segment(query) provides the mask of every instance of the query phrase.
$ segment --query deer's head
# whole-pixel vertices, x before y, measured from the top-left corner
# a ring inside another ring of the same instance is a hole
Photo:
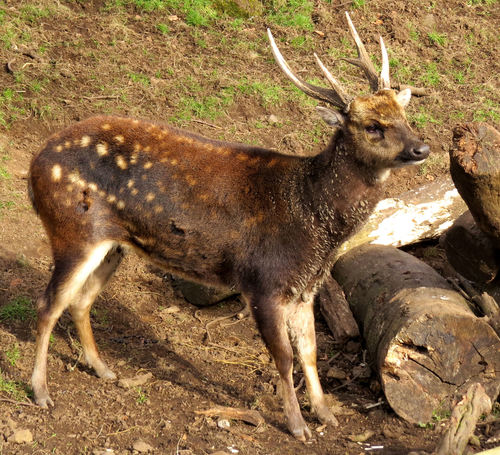
[[[404,110],[411,98],[411,90],[407,88],[397,92],[391,89],[389,77],[389,60],[382,37],[380,37],[382,56],[382,68],[379,76],[347,12],[346,11],[347,22],[358,51],[358,58],[345,60],[361,68],[368,80],[373,93],[369,95],[352,97],[345,91],[340,83],[330,72],[315,53],[315,59],[332,88],[319,87],[306,82],[294,74],[280,52],[269,29],[268,34],[275,60],[290,80],[303,92],[334,107],[334,109],[318,106],[318,110],[325,123],[337,129],[342,129],[347,148],[360,162],[376,169],[388,169],[421,162],[426,159],[430,151],[429,146],[418,139],[411,129],[407,121]]]

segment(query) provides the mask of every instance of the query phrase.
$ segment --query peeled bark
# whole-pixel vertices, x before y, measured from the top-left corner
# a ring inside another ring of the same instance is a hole
[[[388,402],[397,414],[414,424],[432,421],[433,413],[450,410],[453,399],[462,394],[473,381],[482,384],[491,400],[495,401],[500,389],[500,340],[491,327],[472,313],[464,299],[434,269],[410,255],[392,247],[373,245],[364,245],[350,251],[340,258],[333,269],[333,276],[342,287],[364,337],[369,354],[378,373]]]
[[[468,208],[458,193],[450,177],[442,179],[422,186],[393,198],[384,199],[378,203],[373,213],[363,227],[353,236],[342,245],[338,253],[338,257],[351,249],[364,243],[368,243],[384,245],[390,245],[398,247],[414,243],[437,238],[450,227],[455,219]]]
[[[475,220],[483,232],[490,236],[496,247],[500,249],[500,133],[494,128],[484,123],[472,123],[459,126],[454,129],[453,146],[450,152],[450,171],[454,182],[460,194],[467,204]]]

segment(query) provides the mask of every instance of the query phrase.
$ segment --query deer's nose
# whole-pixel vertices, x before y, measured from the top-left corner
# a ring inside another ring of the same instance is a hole
[[[418,160],[423,160],[427,158],[430,152],[430,148],[427,144],[421,143],[411,148],[410,153],[412,159],[417,161]]]

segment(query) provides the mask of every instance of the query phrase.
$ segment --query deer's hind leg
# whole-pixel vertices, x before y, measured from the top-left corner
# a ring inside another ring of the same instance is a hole
[[[85,362],[88,366],[92,367],[98,376],[105,379],[115,379],[116,375],[112,372],[99,355],[96,343],[93,334],[90,322],[90,313],[91,307],[100,292],[114,273],[121,261],[123,254],[121,247],[117,246],[112,248],[96,269],[89,275],[76,299],[72,302],[69,308],[79,336],[83,351]]]
[[[107,266],[102,265],[111,250],[117,245],[112,241],[105,241],[96,245],[88,246],[77,251],[66,248],[60,249],[69,253],[58,254],[58,251],[54,251],[55,261],[55,268],[50,281],[44,294],[37,302],[38,315],[35,360],[32,376],[32,385],[36,404],[46,408],[53,403],[48,392],[46,376],[47,366],[47,355],[50,336],[55,325],[64,310],[71,306],[73,314],[80,336],[83,332],[82,345],[86,356],[99,367],[98,356],[86,311],[81,311],[82,305],[78,302],[84,302],[83,307],[90,309],[90,305],[98,292],[112,274],[118,263],[114,253],[110,254],[113,259],[109,264],[116,264],[112,270]],[[107,372],[107,366],[103,371]],[[93,273],[98,271],[97,276]]]

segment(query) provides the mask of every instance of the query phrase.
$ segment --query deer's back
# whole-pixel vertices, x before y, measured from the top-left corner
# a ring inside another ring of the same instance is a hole
[[[165,126],[116,117],[95,117],[74,125],[49,139],[48,143],[34,159],[31,166],[30,183],[33,203],[44,223],[55,250],[108,239],[133,245],[173,271],[205,281],[234,285],[240,278],[242,267],[262,268],[262,264],[252,266],[252,258],[259,262],[269,258],[286,256],[286,244],[294,241],[290,237],[294,222],[288,194],[290,168],[295,165],[294,159],[262,149],[210,140]]]

